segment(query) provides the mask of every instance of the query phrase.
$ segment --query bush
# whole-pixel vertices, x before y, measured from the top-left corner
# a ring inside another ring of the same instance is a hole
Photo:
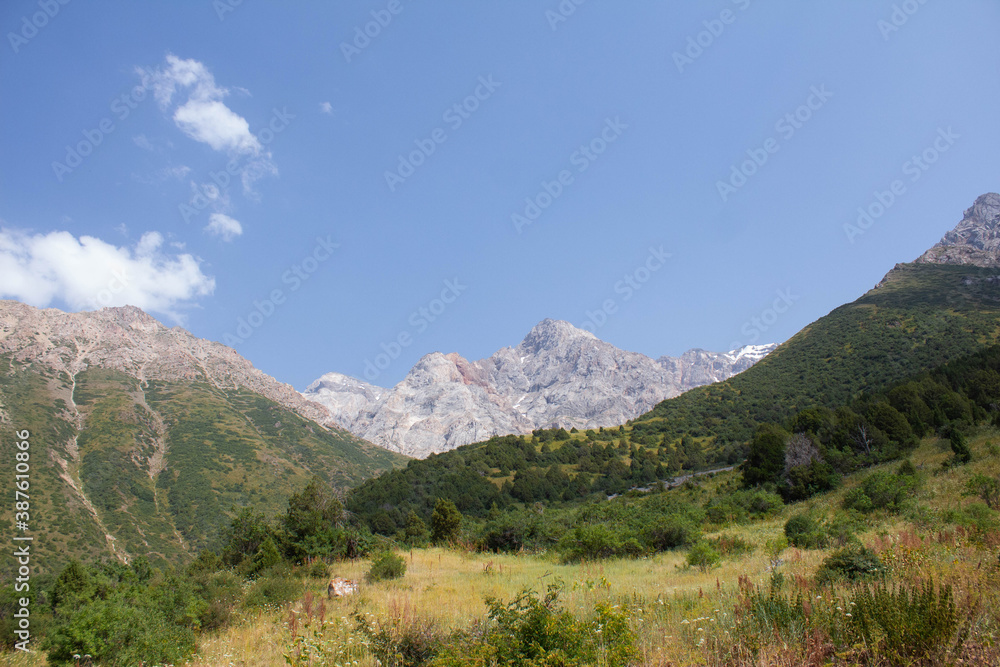
[[[489,620],[484,630],[462,633],[452,638],[431,663],[432,667],[468,667],[486,665],[562,666],[579,665],[605,665],[609,667],[625,667],[632,664],[637,655],[634,632],[630,628],[625,611],[600,602],[595,608],[595,617],[589,621],[580,620],[558,606],[558,589],[551,585],[543,600],[532,591],[525,591],[508,604],[494,598],[486,598]]]
[[[952,450],[954,454],[954,461],[959,464],[968,464],[972,459],[972,454],[966,442],[964,437],[960,431],[953,428],[949,439]]]
[[[354,616],[358,624],[358,631],[367,636],[370,649],[381,665],[388,667],[419,667],[427,664],[436,654],[442,645],[443,638],[439,635],[434,621],[421,618],[414,618],[408,621],[398,617],[385,621],[370,622],[366,616],[357,611]]]
[[[395,553],[390,552],[386,552],[376,558],[372,563],[369,570],[365,575],[365,580],[370,583],[386,580],[397,579],[404,576],[406,569],[406,564],[404,559]]]
[[[229,624],[233,610],[242,596],[242,580],[230,571],[221,571],[207,576],[205,580],[197,584],[200,597],[208,602],[199,619],[200,629],[204,631],[222,628]]]
[[[696,567],[703,572],[707,572],[710,569],[718,565],[721,557],[718,551],[707,541],[700,541],[691,547],[688,553],[686,560],[687,564],[692,567]]]
[[[827,546],[828,539],[820,523],[808,514],[802,513],[792,517],[785,523],[784,532],[786,537],[791,545],[805,549],[818,549]]]
[[[709,520],[716,524],[737,523],[743,523],[749,520],[766,518],[779,514],[783,506],[783,501],[779,495],[759,489],[753,489],[726,493],[713,498],[705,508]]]
[[[321,560],[317,560],[308,568],[308,576],[314,578],[326,578],[329,572],[327,564]]]
[[[923,585],[902,585],[894,590],[877,584],[872,590],[862,589],[853,598],[854,609],[851,628],[866,645],[873,646],[881,643],[882,652],[894,659],[893,664],[911,664],[915,660],[930,660],[936,665],[949,649],[955,654],[965,639],[954,602],[950,584],[936,591],[931,580]]]
[[[840,580],[856,581],[880,576],[884,571],[884,567],[876,554],[862,545],[858,544],[843,548],[833,553],[824,560],[816,574],[816,581],[822,583]]]
[[[697,542],[700,538],[700,531],[697,525],[692,522],[681,517],[672,517],[668,518],[658,518],[652,521],[643,532],[643,540],[650,550],[659,551],[674,549]]]
[[[721,555],[726,557],[737,556],[749,553],[754,550],[754,545],[739,537],[723,535],[718,538],[707,540]]]
[[[560,553],[563,561],[568,563],[586,560],[593,560],[616,557],[636,557],[642,555],[645,551],[640,543],[634,537],[627,537],[622,533],[611,529],[603,525],[584,525],[575,528],[564,536],[557,545],[557,549]]]
[[[898,476],[885,471],[877,471],[868,475],[857,488],[853,489],[846,494],[843,501],[844,508],[866,513],[883,509],[895,513],[901,510],[911,494],[918,487],[918,479],[912,476]]]
[[[281,606],[298,598],[302,592],[302,582],[293,576],[288,568],[283,566],[278,566],[263,573],[251,586],[244,600],[244,605],[249,608],[258,607]]]

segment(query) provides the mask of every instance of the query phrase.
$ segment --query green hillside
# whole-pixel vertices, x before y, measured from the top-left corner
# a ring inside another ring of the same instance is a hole
[[[572,506],[703,469],[736,465],[768,439],[754,436],[761,424],[770,424],[782,449],[773,465],[752,460],[754,473],[788,499],[797,499],[830,487],[838,476],[897,457],[930,429],[944,433],[951,424],[970,424],[987,419],[993,397],[982,378],[974,377],[968,369],[1000,367],[995,346],[1000,336],[1000,288],[991,269],[910,264],[898,266],[878,289],[816,321],[751,369],[724,382],[701,388],[664,402],[642,418],[618,428],[569,433],[561,429],[539,430],[531,436],[500,436],[408,464],[407,468],[367,481],[349,494],[345,505],[373,532],[401,537],[411,511],[427,522],[438,498],[450,499],[465,516],[483,518],[534,506]],[[784,461],[783,447],[790,434],[809,430],[828,467],[799,470],[795,480],[779,480]],[[856,443],[859,427],[868,435],[862,447]],[[530,514],[514,520],[514,524],[531,525]],[[888,395],[882,392],[905,382],[905,386]],[[800,415],[803,409],[829,408]]]
[[[252,505],[272,515],[285,509],[288,497],[316,474],[336,488],[347,489],[381,472],[404,464],[406,459],[343,432],[328,431],[260,395],[241,389],[221,389],[203,380],[144,383],[116,371],[90,368],[72,379],[0,358],[0,405],[8,418],[0,427],[0,456],[14,460],[14,431],[28,430],[31,435],[31,516],[29,534],[36,535],[36,551],[48,570],[71,555],[84,558],[107,556],[112,550],[131,556],[146,555],[151,561],[178,564],[189,560],[216,537],[220,528],[229,522],[232,509]],[[66,400],[74,400],[83,422],[78,431]],[[13,475],[2,480],[5,497],[13,497]],[[7,503],[1,516],[9,522],[13,508]]]
[[[949,265],[901,264],[892,271],[882,285],[853,302],[840,307],[802,330],[759,363],[727,381],[693,390],[657,405],[653,410],[630,423],[637,433],[677,439],[684,435],[714,439],[716,449],[748,441],[757,423],[781,422],[805,407],[843,405],[863,392],[876,390],[909,376],[982,349],[1000,340],[1000,287],[996,269]]]

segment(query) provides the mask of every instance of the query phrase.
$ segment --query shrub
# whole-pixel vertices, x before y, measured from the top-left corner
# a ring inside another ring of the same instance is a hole
[[[968,528],[974,537],[980,537],[989,532],[996,530],[998,524],[997,513],[982,503],[972,503],[956,510],[947,510],[942,515],[943,520]]]
[[[726,493],[713,498],[705,508],[709,520],[716,524],[735,523],[743,523],[748,520],[765,518],[779,514],[783,506],[783,501],[779,495],[759,489],[753,489]]]
[[[918,483],[916,478],[912,476],[898,476],[885,471],[877,471],[868,475],[857,488],[853,489],[846,494],[843,501],[844,508],[866,513],[877,510],[884,509],[894,513],[900,511],[911,494],[916,488]]]
[[[791,517],[785,524],[784,531],[786,537],[791,545],[805,549],[818,549],[826,546],[828,539],[820,523],[808,514],[802,513]]]
[[[358,611],[353,615],[358,624],[358,630],[368,638],[369,648],[380,664],[386,667],[418,667],[427,664],[436,654],[442,645],[442,639],[433,620],[418,618],[407,620],[397,617],[385,621],[379,620],[372,622]]]
[[[494,598],[486,598],[489,620],[485,629],[461,634],[448,643],[431,664],[435,667],[466,667],[492,665],[558,666],[601,664],[610,667],[624,667],[631,664],[637,656],[634,633],[629,626],[625,611],[599,602],[595,609],[595,617],[589,621],[580,620],[558,606],[558,588],[551,585],[543,600],[532,591],[524,591],[511,602],[506,603]]]
[[[643,532],[643,541],[651,550],[660,551],[674,549],[697,542],[700,538],[699,527],[692,522],[681,517],[671,517],[669,518],[658,518],[652,521]]]
[[[966,488],[963,495],[979,496],[991,510],[1000,508],[1000,478],[992,477],[981,474],[974,474],[966,483]]]
[[[687,564],[692,567],[696,567],[703,572],[707,572],[710,569],[718,565],[721,557],[718,551],[707,541],[700,541],[691,547],[688,553],[686,560]]]
[[[308,576],[315,578],[326,578],[329,571],[327,564],[321,560],[317,560],[308,568]]]
[[[858,544],[843,548],[833,553],[824,560],[816,574],[816,580],[821,583],[839,580],[855,581],[878,576],[884,572],[884,567],[876,554],[862,545]]]
[[[736,556],[749,553],[754,550],[754,545],[747,541],[735,536],[731,536],[723,535],[718,538],[709,540],[708,541],[721,555],[727,557]]]
[[[898,664],[912,664],[912,660],[928,660],[936,665],[949,649],[956,653],[963,642],[965,635],[953,599],[951,585],[945,586],[935,591],[933,580],[921,586],[902,584],[895,590],[878,584],[872,589],[863,588],[853,597],[852,629],[865,644],[871,646],[881,644],[881,650]]]
[[[960,431],[953,428],[949,439],[952,450],[954,454],[954,461],[960,464],[964,464],[969,463],[972,459],[972,454],[966,442],[964,437]]]
[[[779,491],[785,502],[794,502],[807,499],[819,493],[836,488],[840,482],[840,474],[828,463],[818,460],[813,460],[809,464],[794,467],[789,470],[786,478],[779,486]]]
[[[292,601],[300,596],[303,586],[301,582],[293,576],[288,568],[282,566],[278,566],[263,573],[251,586],[244,600],[244,605],[249,608],[257,607],[280,606]]]
[[[563,561],[568,563],[586,560],[593,560],[616,557],[636,557],[644,553],[643,547],[635,538],[626,536],[603,525],[584,525],[575,528],[564,536],[557,545],[557,549],[560,553]]]
[[[208,602],[199,617],[200,629],[207,631],[221,628],[229,624],[233,610],[242,596],[242,580],[230,571],[223,571],[214,573],[198,584],[199,596]]]
[[[406,569],[406,564],[404,559],[395,553],[390,552],[386,552],[376,558],[372,563],[369,570],[365,575],[365,580],[370,583],[380,581],[400,578],[404,576]]]

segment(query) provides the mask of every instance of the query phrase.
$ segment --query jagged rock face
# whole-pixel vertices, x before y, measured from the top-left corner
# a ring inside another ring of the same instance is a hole
[[[914,261],[920,263],[952,264],[971,265],[982,267],[1000,267],[1000,194],[988,193],[977,198],[973,206],[965,211],[963,220],[939,242]]]
[[[305,417],[328,426],[333,423],[325,408],[304,398],[289,385],[279,382],[256,368],[233,349],[219,343],[197,338],[180,327],[168,328],[135,306],[107,308],[92,312],[67,313],[54,309],[39,309],[16,301],[0,300],[0,354],[11,354],[14,360],[23,363],[37,363],[73,376],[91,365],[120,371],[139,380],[181,380],[202,377],[219,388],[241,387],[260,394]]]
[[[616,426],[648,411],[657,403],[696,386],[723,380],[757,362],[775,346],[751,346],[724,355],[694,349],[677,358],[662,357],[656,361],[642,354],[623,351],[564,321],[545,320],[535,327],[517,347],[501,349],[487,359],[471,362],[456,354],[431,353],[422,358],[401,383],[388,390],[331,372],[311,384],[303,395],[326,406],[337,424],[368,440],[407,455],[421,457],[498,435],[529,432],[537,428],[564,427],[591,428]]]

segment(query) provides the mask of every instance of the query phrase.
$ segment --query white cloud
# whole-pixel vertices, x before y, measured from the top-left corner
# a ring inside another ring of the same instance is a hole
[[[320,106],[321,113],[332,114],[332,106],[330,102],[321,102]]]
[[[189,254],[168,254],[162,250],[163,236],[156,232],[147,232],[133,248],[115,246],[95,237],[82,236],[78,239],[66,230],[32,235],[15,230],[0,228],[0,296],[17,299],[38,307],[47,307],[54,301],[61,301],[74,310],[91,310],[106,306],[134,305],[148,311],[167,315],[178,322],[183,319],[178,310],[190,306],[196,297],[211,295],[216,281],[202,272],[198,259]]]
[[[240,222],[222,213],[213,213],[210,217],[210,222],[203,230],[209,234],[221,237],[225,241],[230,241],[243,233],[242,226]]]
[[[148,151],[153,151],[154,147],[148,138],[144,134],[140,134],[132,137],[134,143],[138,147]]]
[[[168,53],[166,68],[141,73],[149,76],[155,97],[165,111],[169,108],[180,91],[187,92],[187,98],[174,109],[173,119],[178,128],[192,139],[207,144],[215,150],[238,155],[259,156],[263,150],[260,141],[250,132],[248,121],[230,109],[221,101],[230,91],[217,85],[213,76],[202,63],[192,59],[184,60]]]

